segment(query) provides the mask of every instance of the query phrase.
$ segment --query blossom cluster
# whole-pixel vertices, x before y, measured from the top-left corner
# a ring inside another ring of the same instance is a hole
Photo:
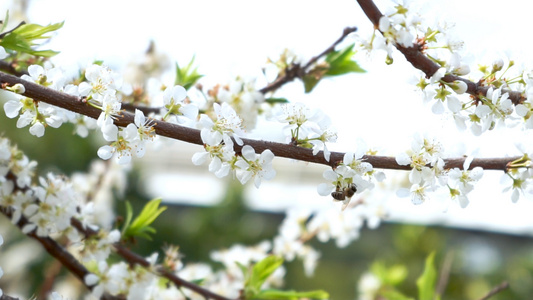
[[[272,161],[275,155],[269,150],[264,150],[261,154],[257,154],[251,145],[243,145],[241,137],[245,134],[242,125],[242,120],[228,103],[225,102],[221,104],[213,103],[216,120],[212,120],[208,115],[202,114],[198,123],[201,128],[201,137],[204,144],[205,152],[198,152],[193,155],[192,160],[194,164],[199,165],[210,159],[209,171],[214,173],[219,178],[227,176],[232,170],[239,181],[243,184],[253,178],[255,186],[259,187],[262,179],[271,180],[275,175],[275,171],[272,167]],[[233,140],[241,147],[240,155],[236,155]]]
[[[425,102],[432,102],[432,111],[436,114],[442,114],[447,110],[455,122],[458,128],[463,130],[469,127],[473,135],[479,135],[498,126],[512,127],[521,123],[528,129],[533,128],[533,122],[531,118],[533,109],[531,88],[533,72],[530,68],[519,66],[511,59],[505,61],[499,58],[488,64],[480,64],[475,72],[471,72],[470,62],[463,50],[463,42],[449,34],[450,28],[447,24],[430,24],[416,13],[417,9],[412,9],[404,4],[397,4],[394,8],[384,14],[379,21],[379,25],[372,37],[371,42],[361,41],[361,46],[367,50],[375,50],[384,49],[387,53],[387,61],[392,63],[392,52],[395,47],[400,46],[406,48],[416,47],[441,68],[428,79],[423,74],[414,82],[423,94]],[[467,75],[478,77],[470,83],[476,82],[477,88],[487,87],[486,93],[480,93],[472,97],[466,94],[469,80],[464,80],[459,77]],[[444,81],[443,77],[448,75],[455,76],[455,80],[451,82]],[[377,29],[383,34],[377,35]],[[512,100],[511,93],[515,96]]]
[[[413,140],[409,151],[400,154],[396,156],[396,162],[400,165],[406,165],[410,166],[409,181],[411,185],[409,189],[400,189],[397,195],[404,196],[410,195],[413,203],[417,205],[425,202],[428,198],[428,192],[437,190],[440,187],[448,187],[451,198],[457,200],[462,207],[466,207],[468,204],[467,194],[473,190],[473,184],[477,182],[483,176],[483,170],[480,166],[469,170],[473,158],[472,156],[466,159],[463,165],[463,170],[456,168],[449,170],[445,170],[444,155],[444,150],[441,144],[437,141],[421,135],[416,135]]]
[[[375,173],[373,167],[370,163],[364,161],[363,156],[367,151],[364,147],[359,147],[357,152],[346,152],[342,162],[337,165],[334,169],[328,169],[324,171],[323,176],[329,183],[321,183],[317,189],[318,193],[322,196],[327,196],[332,195],[334,199],[342,202],[342,210],[346,208],[354,194],[359,194],[367,189],[371,189],[375,186],[371,179],[376,177],[376,180],[381,181],[384,179],[384,174],[380,172]]]
[[[237,77],[226,85],[217,85],[207,91],[204,109],[206,114],[214,118],[216,114],[213,109],[213,104],[217,103],[221,104],[226,103],[232,107],[242,120],[243,126],[249,130],[254,129],[256,124],[258,114],[262,106],[265,102],[265,98],[263,94],[255,88],[255,80],[251,79],[246,79],[241,77]]]
[[[292,144],[313,149],[314,156],[322,149],[325,160],[329,161],[330,157],[330,152],[325,143],[328,142],[336,142],[337,138],[337,132],[332,126],[331,119],[320,110],[316,109],[312,110],[302,103],[287,103],[274,108],[272,114],[272,119],[285,124],[284,130],[289,142]]]

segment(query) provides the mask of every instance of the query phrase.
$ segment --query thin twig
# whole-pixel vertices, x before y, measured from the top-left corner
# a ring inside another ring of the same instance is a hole
[[[450,276],[451,268],[453,262],[454,256],[454,251],[450,251],[446,253],[440,272],[439,277],[439,279],[435,290],[435,294],[438,295],[442,296],[448,284],[448,281]]]
[[[335,47],[339,44],[350,34],[356,31],[358,29],[355,27],[348,27],[344,29],[342,34],[335,42],[322,52],[316,56],[310,59],[303,67],[298,64],[292,65],[286,70],[284,75],[278,78],[273,82],[258,91],[264,94],[271,92],[278,89],[285,84],[297,78],[302,78],[309,67],[310,67],[315,63],[322,57],[326,55],[335,50]]]
[[[478,300],[486,300],[498,293],[508,288],[509,288],[509,284],[506,280],[499,285],[495,287],[484,296]]]
[[[42,101],[52,105],[96,119],[100,116],[101,110],[88,105],[79,98],[21,79],[15,76],[0,72],[0,86],[6,84],[10,86],[19,83],[23,84],[25,88],[24,95],[38,101]],[[251,145],[258,154],[268,149],[276,156],[335,167],[338,163],[342,161],[345,153],[341,152],[332,152],[329,162],[324,157],[323,152],[319,151],[317,155],[313,155],[313,150],[288,144],[267,141],[247,139],[243,138],[244,145]],[[203,145],[199,130],[163,121],[157,120],[154,125],[156,134],[189,143]],[[493,158],[475,158],[470,165],[470,169],[479,166],[487,170],[497,170],[506,171],[509,163],[520,158],[520,155],[515,157]],[[394,157],[387,156],[365,155],[362,159],[371,164],[374,168],[383,169],[410,170],[411,166],[399,165]],[[134,122],[134,114],[127,112],[122,112],[120,116],[116,117],[114,123],[118,126],[125,127],[129,124]],[[463,169],[465,157],[444,159],[444,169],[456,168]],[[235,144],[234,149],[239,154],[242,146]]]

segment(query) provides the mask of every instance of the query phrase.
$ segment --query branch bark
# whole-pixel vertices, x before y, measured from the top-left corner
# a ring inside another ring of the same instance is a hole
[[[0,86],[6,84],[10,86],[19,83],[24,85],[25,89],[24,96],[75,112],[92,118],[97,119],[101,112],[100,110],[86,104],[80,98],[50,89],[28,81],[23,80],[15,76],[0,72]],[[317,155],[313,155],[312,150],[288,144],[259,140],[242,139],[245,145],[249,145],[253,147],[258,154],[268,149],[276,156],[335,167],[343,160],[345,152],[331,152],[331,156],[330,161],[326,161],[321,150]],[[203,145],[199,130],[162,121],[156,120],[154,126],[155,132],[159,135],[193,144]],[[472,168],[479,166],[487,170],[497,170],[506,171],[509,163],[519,158],[519,156],[514,157],[496,158],[480,158],[474,159],[470,166]],[[382,169],[411,170],[410,166],[399,165],[393,157],[388,156],[364,155],[363,160],[372,164],[374,168]],[[126,127],[129,123],[134,123],[134,114],[125,111],[115,118],[115,124],[122,127]],[[462,169],[466,157],[445,159],[445,169],[456,168]],[[242,147],[235,144],[235,150],[238,154]]]
[[[478,300],[486,300],[500,292],[508,288],[509,288],[509,284],[506,280],[499,285],[495,287],[484,296]]]

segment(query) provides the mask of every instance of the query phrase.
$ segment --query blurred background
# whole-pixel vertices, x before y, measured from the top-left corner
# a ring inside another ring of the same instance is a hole
[[[236,76],[257,76],[268,57],[276,58],[286,46],[307,59],[328,47],[347,26],[357,26],[362,35],[368,34],[371,27],[355,1],[337,1],[326,4],[322,1],[175,1],[170,8],[166,1],[92,1],[81,6],[69,1],[13,1],[5,1],[0,8],[11,10],[11,14],[39,24],[66,21],[65,26],[47,47],[63,52],[55,58],[58,64],[82,67],[93,59],[100,59],[119,72],[145,62],[145,52],[152,40],[166,65],[161,74],[162,79],[172,83],[174,61],[185,63],[195,54],[200,73],[207,76],[200,81],[206,86],[228,82]],[[408,200],[385,194],[390,217],[375,230],[363,229],[359,239],[341,250],[332,243],[311,242],[323,254],[313,278],[306,278],[300,260],[287,264],[286,286],[296,290],[326,289],[333,299],[357,299],[358,280],[376,261],[388,266],[404,266],[409,275],[399,289],[409,295],[416,295],[416,278],[421,274],[426,256],[435,250],[437,269],[449,265],[449,280],[443,299],[478,299],[506,279],[511,287],[490,299],[528,299],[533,292],[533,228],[531,199],[522,199],[514,206],[494,183],[501,174],[487,174],[482,187],[472,195],[472,204],[465,210],[452,206],[446,214],[431,202],[421,207],[413,207]],[[116,215],[124,215],[124,200],[130,201],[137,212],[151,198],[162,197],[167,208],[154,225],[158,231],[153,241],[139,240],[133,249],[146,256],[161,249],[167,243],[179,245],[185,262],[209,262],[211,251],[238,244],[253,245],[276,235],[286,209],[302,205],[317,208],[330,206],[330,200],[317,195],[316,187],[322,180],[323,167],[277,159],[274,166],[279,175],[259,189],[230,180],[220,180],[208,172],[206,167],[193,167],[190,157],[202,147],[174,142],[135,161],[124,194],[116,193],[114,202]],[[381,58],[371,61],[362,56],[360,63],[369,72],[321,82],[313,93],[304,95],[302,84],[297,82],[288,85],[279,93],[290,99],[319,107],[326,101],[325,112],[332,117],[339,132],[339,143],[330,147],[343,152],[354,146],[357,137],[390,155],[408,147],[411,136],[423,124],[428,131],[457,146],[467,140],[466,152],[480,147],[483,155],[514,155],[513,135],[493,133],[474,139],[467,133],[456,133],[452,121],[433,115],[406,81],[416,73],[396,54],[393,66],[386,66]],[[58,129],[48,128],[44,138],[38,139],[30,135],[27,129],[16,129],[16,119],[7,119],[2,112],[0,116],[0,132],[38,163],[40,176],[52,172],[69,175],[88,170],[102,141],[97,134],[85,140],[73,134],[73,128],[65,125]],[[427,11],[428,17],[447,14],[449,20],[457,23],[461,37],[473,51],[519,49],[522,41],[516,28],[523,28],[518,15],[525,12],[509,4],[496,11],[488,2],[476,9],[476,16],[468,13],[470,4],[457,1],[434,1]],[[67,273],[43,252],[34,251],[35,244],[12,230],[8,220],[2,219],[1,228],[6,244],[0,248],[0,263],[5,273],[0,282],[4,292],[29,296],[38,294],[52,274],[68,277]],[[265,139],[279,140],[283,137],[267,132],[255,132]],[[393,182],[406,174],[390,172],[386,174]],[[508,7],[513,8],[513,19],[502,19]],[[383,103],[386,110],[376,111],[376,102]],[[389,1],[376,1],[379,7],[391,5]],[[415,122],[407,121],[405,115],[416,115]],[[30,269],[22,269],[23,262],[29,262]],[[386,90],[381,87],[382,82],[391,83]],[[491,32],[491,39],[478,31]],[[512,40],[514,43],[496,43],[503,40]],[[493,147],[494,140],[503,147]]]

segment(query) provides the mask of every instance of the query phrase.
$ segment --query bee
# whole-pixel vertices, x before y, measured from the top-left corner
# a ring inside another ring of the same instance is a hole
[[[336,200],[341,201],[345,201],[347,197],[349,199],[354,196],[355,192],[356,194],[357,189],[356,185],[354,183],[350,183],[348,186],[342,189],[338,186],[337,187],[335,191],[331,193],[331,196]]]

